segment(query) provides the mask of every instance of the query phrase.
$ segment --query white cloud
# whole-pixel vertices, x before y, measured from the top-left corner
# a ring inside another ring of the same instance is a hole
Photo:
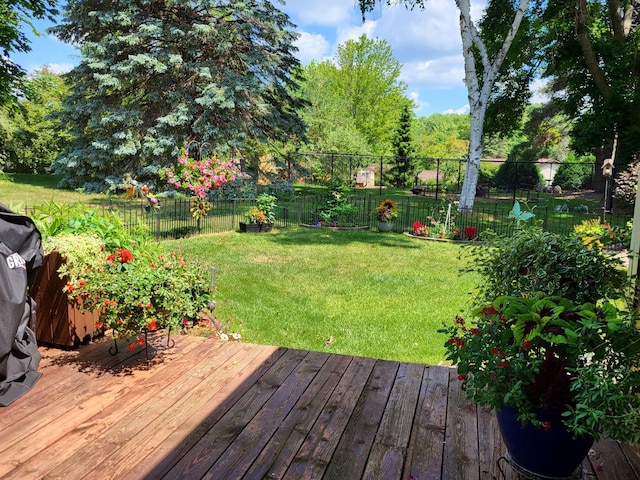
[[[410,10],[401,5],[395,5],[387,8],[376,24],[375,35],[385,39],[390,43],[401,60],[412,60],[420,57],[424,58],[426,51],[430,55],[440,55],[449,53],[455,50],[460,51],[461,43],[458,22],[458,11],[453,1],[447,0],[429,0],[424,10],[416,8]]]
[[[375,38],[374,34],[377,22],[373,21],[368,21],[363,24],[353,25],[347,25],[338,27],[336,31],[336,41],[335,50],[337,46],[343,44],[349,40],[356,40],[363,34],[370,38]]]
[[[44,67],[48,68],[52,73],[59,74],[67,73],[73,69],[75,65],[74,65],[70,63],[52,63],[44,65]]]
[[[442,112],[442,113],[447,114],[467,114],[470,112],[470,108],[468,104],[464,105],[464,106],[457,109],[448,109]]]
[[[314,60],[321,60],[327,56],[330,52],[330,44],[324,36],[320,34],[315,34],[307,32],[300,32],[300,37],[293,44],[298,48],[297,57],[301,62],[303,64],[307,64]]]
[[[356,9],[356,3],[346,2],[343,0],[323,0],[319,1],[301,0],[287,0],[285,6],[280,8],[294,18],[294,23],[298,23],[301,27],[313,25],[318,26],[337,26],[346,22],[353,21],[359,17],[359,10]]]
[[[404,64],[400,79],[409,84],[417,83],[429,88],[436,89],[452,89],[464,85],[464,65],[462,55],[453,55],[429,60],[408,62]]]
[[[546,90],[548,84],[548,80],[539,79],[535,79],[531,84],[532,97],[529,103],[546,103],[550,100],[551,96]]]
[[[415,114],[420,115],[422,111],[429,107],[430,103],[427,101],[421,100],[419,91],[411,91],[409,94],[409,98],[414,101],[415,104],[417,105],[415,109]]]

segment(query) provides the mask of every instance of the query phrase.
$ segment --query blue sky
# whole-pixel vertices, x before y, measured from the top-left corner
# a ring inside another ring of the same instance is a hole
[[[288,14],[300,35],[296,45],[299,49],[298,56],[302,63],[306,64],[313,60],[331,59],[335,53],[337,46],[351,39],[356,39],[363,33],[372,38],[384,39],[391,45],[395,57],[403,64],[401,79],[408,85],[407,92],[418,104],[416,115],[425,116],[435,113],[468,113],[467,93],[463,83],[464,69],[458,21],[458,14],[453,0],[427,0],[425,10],[408,10],[402,6],[379,6],[363,24],[356,0],[288,0],[285,5],[279,5],[280,9]],[[46,34],[40,37],[32,37],[32,51],[27,54],[12,55],[12,59],[29,72],[48,64],[56,71],[67,71],[79,62],[79,52],[74,48]],[[477,19],[484,2],[473,2],[472,15]],[[45,22],[36,22],[37,28],[43,31],[52,24]]]

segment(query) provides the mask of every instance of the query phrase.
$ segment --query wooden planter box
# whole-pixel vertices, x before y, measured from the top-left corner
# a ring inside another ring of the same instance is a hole
[[[240,222],[239,224],[241,232],[253,233],[268,232],[272,231],[273,223],[250,223]]]
[[[62,264],[63,258],[59,253],[54,251],[46,256],[42,266],[36,270],[29,286],[29,295],[36,301],[36,324],[35,331],[38,344],[43,344],[66,348],[75,348],[83,344],[89,343],[97,334],[95,324],[99,313],[82,313],[75,304],[69,302],[67,294],[62,290],[66,283],[66,279],[61,279],[56,271]]]

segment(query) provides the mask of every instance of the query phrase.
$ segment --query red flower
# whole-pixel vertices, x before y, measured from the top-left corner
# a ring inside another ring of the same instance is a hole
[[[464,381],[465,379],[466,378],[462,375],[460,373],[457,377],[458,380],[460,381]]]
[[[136,341],[137,344],[140,345],[144,345],[145,341],[143,337],[138,337]]]
[[[527,350],[531,347],[531,343],[533,343],[529,340],[524,340],[522,346],[525,350]]]
[[[74,290],[74,286],[71,283],[67,282],[66,284],[66,288],[68,292],[72,292]]]
[[[95,328],[97,329],[101,329],[103,325],[102,322],[98,321],[95,324]]]
[[[471,330],[470,328],[470,333],[474,335],[480,335],[482,334],[480,329],[476,328],[472,328]]]
[[[153,307],[152,303],[148,303],[146,306],[147,309],[152,309]]]
[[[118,325],[122,325],[123,324],[123,320],[122,319],[118,319],[117,322]]]
[[[147,325],[147,330],[153,331],[157,329],[157,323],[155,318],[151,318]]]
[[[543,422],[542,421],[542,425],[545,432],[546,432],[551,429],[551,422],[547,421]]]
[[[507,368],[509,365],[507,361],[501,360],[503,361],[501,361],[497,363],[497,367],[502,368]]]
[[[474,239],[476,237],[477,233],[477,231],[475,227],[469,226],[465,228],[464,232],[466,237],[470,239]]]
[[[123,263],[127,263],[133,261],[134,259],[134,255],[128,250],[124,248],[121,248],[117,250],[117,255]]]
[[[482,310],[482,315],[492,315],[496,314],[496,311],[494,307],[492,306],[488,307],[484,307]]]
[[[187,324],[188,320],[185,316],[182,320],[182,324],[185,325]]]
[[[465,322],[465,320],[459,315],[457,315],[455,320],[457,324],[463,325]]]
[[[78,285],[81,288],[85,286],[85,282],[84,281],[80,281]]]
[[[129,343],[128,346],[128,350],[133,350],[135,349],[135,345],[133,343]]]

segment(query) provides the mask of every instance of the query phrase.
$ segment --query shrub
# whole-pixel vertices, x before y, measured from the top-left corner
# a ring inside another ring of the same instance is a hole
[[[559,167],[554,177],[553,183],[560,186],[564,190],[579,190],[591,188],[593,183],[593,164],[594,160],[593,156],[583,156],[577,157],[571,152]]]
[[[566,236],[544,231],[539,225],[526,225],[515,229],[511,237],[500,237],[488,231],[483,232],[483,239],[487,241],[487,245],[472,247],[472,255],[475,260],[475,270],[485,279],[479,287],[478,300],[483,301],[490,301],[502,295],[530,297],[539,294],[564,297],[581,304],[600,298],[618,298],[626,282],[626,273],[619,268],[620,261],[609,256],[598,248],[590,248],[576,235]]]

